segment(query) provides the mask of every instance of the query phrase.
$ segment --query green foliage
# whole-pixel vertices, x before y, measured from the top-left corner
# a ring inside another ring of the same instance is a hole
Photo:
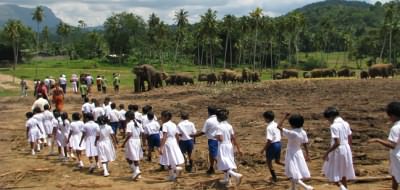
[[[309,57],[306,62],[302,63],[301,65],[301,69],[306,71],[310,71],[317,68],[326,68],[327,66],[326,62],[323,61],[319,59],[313,57]]]

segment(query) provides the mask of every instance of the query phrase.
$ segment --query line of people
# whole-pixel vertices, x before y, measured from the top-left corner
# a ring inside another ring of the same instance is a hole
[[[89,171],[93,172],[97,168],[103,167],[104,176],[109,176],[108,163],[116,160],[116,152],[119,142],[116,134],[120,131],[123,141],[121,146],[125,151],[125,157],[132,171],[132,179],[137,180],[141,177],[140,163],[146,150],[148,162],[152,160],[152,152],[158,148],[160,165],[168,168],[169,172],[168,180],[175,181],[179,175],[184,163],[187,172],[192,172],[193,167],[192,152],[194,148],[194,139],[203,135],[207,137],[210,163],[206,174],[215,174],[214,166],[225,174],[221,183],[232,185],[231,178],[235,179],[236,185],[241,183],[243,175],[237,172],[234,150],[236,148],[238,155],[242,153],[233,128],[228,122],[229,110],[208,106],[208,112],[209,116],[204,125],[202,130],[197,132],[195,124],[189,121],[189,114],[184,112],[180,113],[181,121],[176,125],[172,120],[172,114],[169,110],[161,112],[161,122],[159,123],[151,108],[148,104],[142,108],[143,113],[140,114],[138,105],[129,105],[126,112],[123,104],[119,105],[119,111],[109,98],[105,98],[103,106],[94,98],[91,103],[87,97],[82,106],[82,113],[76,112],[72,114],[72,122],[69,121],[67,113],[50,112],[48,104],[44,106],[43,112],[39,107],[35,107],[33,113],[28,111],[26,125],[28,139],[31,144],[31,150],[33,155],[39,150],[43,149],[42,145],[50,145],[50,152],[53,153],[53,140],[57,143],[60,159],[66,160],[75,153],[77,157],[77,167],[82,169],[84,165],[81,157],[83,150],[90,161]],[[315,189],[301,181],[311,177],[306,161],[310,161],[307,132],[303,129],[304,119],[300,114],[285,114],[279,123],[275,122],[275,114],[271,111],[265,111],[263,116],[267,125],[266,130],[266,142],[261,151],[266,156],[267,164],[274,182],[278,180],[272,164],[274,160],[276,164],[284,166],[286,175],[292,183],[291,189],[296,189],[298,185],[307,190]],[[323,116],[330,122],[331,145],[324,155],[323,171],[328,180],[335,183],[342,190],[348,189],[347,181],[356,178],[353,166],[351,147],[352,141],[352,131],[348,122],[343,119],[336,108],[330,107],[324,111]],[[400,178],[400,124],[400,102],[392,102],[387,106],[386,111],[393,125],[388,140],[370,139],[369,143],[379,143],[391,149],[390,164],[390,173],[393,177],[393,189],[397,189]],[[281,147],[281,135],[288,139],[284,164],[280,162]],[[289,121],[291,129],[287,129],[283,127],[285,120]],[[80,115],[84,116],[82,122]]]

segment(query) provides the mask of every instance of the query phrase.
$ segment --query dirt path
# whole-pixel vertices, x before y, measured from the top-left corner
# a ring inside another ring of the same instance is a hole
[[[328,124],[322,117],[321,113],[325,107],[333,105],[338,106],[345,119],[349,121],[353,130],[354,138],[353,150],[355,166],[358,176],[363,179],[369,177],[383,177],[388,175],[388,150],[384,149],[379,146],[366,144],[367,139],[374,137],[386,138],[390,127],[384,112],[384,107],[388,102],[400,99],[400,94],[392,89],[398,89],[400,81],[390,79],[385,80],[379,79],[370,81],[352,80],[303,80],[273,81],[253,85],[247,84],[236,86],[224,86],[208,87],[201,85],[182,87],[169,87],[140,94],[131,94],[125,90],[121,95],[111,95],[112,100],[118,104],[152,104],[158,116],[163,109],[169,109],[176,115],[182,109],[191,113],[191,120],[195,122],[198,130],[200,130],[207,115],[206,110],[207,105],[215,104],[226,107],[230,110],[230,122],[233,126],[244,152],[243,157],[236,157],[240,172],[244,174],[245,178],[239,189],[289,189],[289,182],[284,176],[284,168],[276,167],[280,181],[276,184],[269,183],[264,156],[258,153],[264,142],[264,124],[260,114],[266,110],[274,110],[279,120],[279,113],[286,111],[300,113],[306,118],[305,127],[311,140],[310,152],[313,159],[309,166],[313,179],[309,182],[317,189],[338,189],[326,182],[321,175],[322,155],[329,145],[330,138]],[[24,113],[28,111],[33,101],[32,97],[24,98],[0,98],[0,135],[0,161],[4,167],[0,167],[0,189],[10,188],[17,189],[91,189],[91,186],[102,189],[227,189],[217,181],[224,176],[220,172],[210,177],[204,174],[207,168],[207,157],[206,140],[203,136],[196,140],[196,149],[194,155],[196,162],[196,172],[190,174],[186,173],[175,183],[165,181],[168,171],[159,171],[156,156],[152,162],[142,161],[143,178],[138,183],[130,180],[131,173],[124,159],[122,150],[118,149],[118,160],[111,164],[111,177],[105,178],[101,176],[101,171],[97,171],[93,174],[88,174],[87,169],[80,171],[73,171],[74,161],[63,163],[53,156],[47,156],[47,150],[36,156],[30,156],[24,130]],[[373,190],[390,189],[390,181],[384,180],[372,180],[367,182],[351,183],[350,190]],[[81,101],[78,95],[67,95],[66,102],[66,110],[69,114],[80,109]],[[102,95],[95,94],[91,97],[103,99]],[[178,122],[178,118],[174,116],[173,121]],[[84,162],[89,163],[85,158]]]

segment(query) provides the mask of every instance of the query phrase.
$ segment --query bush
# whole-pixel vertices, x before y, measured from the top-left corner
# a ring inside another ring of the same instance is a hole
[[[309,57],[306,62],[303,63],[299,66],[304,70],[308,71],[318,68],[326,68],[327,66],[326,62],[323,61],[315,58],[313,57]]]

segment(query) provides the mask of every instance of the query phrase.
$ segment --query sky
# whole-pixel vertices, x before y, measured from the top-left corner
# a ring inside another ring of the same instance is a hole
[[[227,14],[233,14],[237,16],[246,15],[257,7],[263,8],[264,14],[273,17],[284,14],[292,10],[320,0],[0,0],[0,4],[15,4],[26,7],[34,7],[41,5],[51,8],[56,15],[68,24],[77,25],[79,20],[84,20],[88,26],[98,26],[103,24],[106,19],[114,13],[124,12],[123,11],[131,12],[143,17],[146,21],[150,14],[154,12],[166,23],[171,24],[175,22],[174,17],[175,11],[183,8],[189,12],[189,23],[200,21],[200,16],[209,8],[216,10],[219,18]],[[363,0],[370,3],[374,3],[378,0]],[[379,0],[383,3],[390,0]]]

